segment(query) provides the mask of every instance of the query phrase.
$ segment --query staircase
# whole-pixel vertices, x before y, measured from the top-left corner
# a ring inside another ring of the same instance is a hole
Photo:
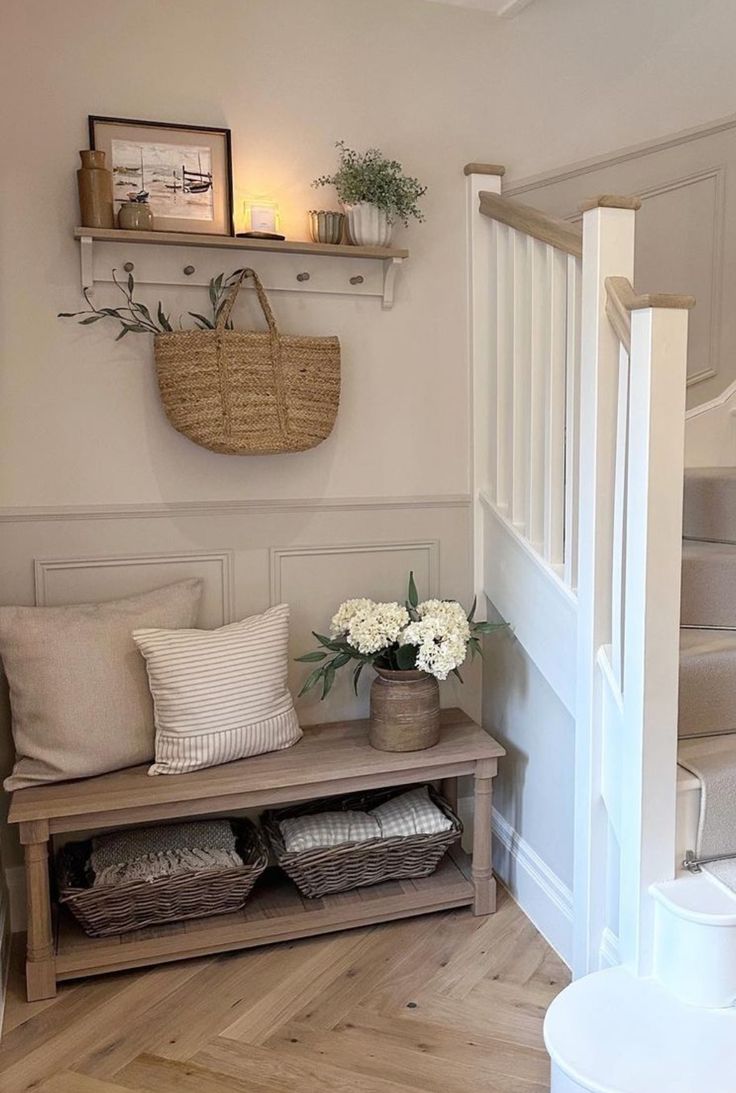
[[[572,941],[566,954],[577,978],[550,1006],[545,1026],[554,1093],[736,1093],[736,894],[715,877],[722,864],[694,874],[680,867],[687,851],[719,853],[710,846],[730,840],[730,772],[714,753],[736,744],[736,468],[684,470],[689,296],[636,291],[635,226],[639,198],[604,194],[583,203],[580,218],[561,220],[503,195],[502,167],[474,163],[466,167],[469,311],[473,420],[474,572],[479,605],[489,601],[513,625],[515,638],[575,725]],[[698,416],[700,436],[725,415],[729,430],[734,393]],[[708,771],[705,796],[696,769]],[[699,823],[702,798],[709,823]]]
[[[675,879],[652,885],[650,891],[655,907],[653,976],[638,979],[622,966],[580,978],[551,1005],[544,1032],[553,1064],[552,1093],[661,1093],[733,1093],[736,1088],[736,894],[706,872],[690,873],[680,868]],[[679,716],[680,755],[691,739],[730,736],[736,753],[736,468],[704,468],[685,472]],[[680,767],[678,779],[678,854],[695,848],[701,793],[699,780]],[[722,851],[736,850],[736,803],[734,799],[734,842]]]

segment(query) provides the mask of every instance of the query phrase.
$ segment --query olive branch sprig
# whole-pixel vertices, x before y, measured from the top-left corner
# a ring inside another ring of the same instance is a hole
[[[158,301],[155,318],[146,305],[134,297],[136,282],[131,272],[123,283],[119,278],[117,269],[112,269],[112,280],[125,298],[125,303],[119,307],[96,307],[86,287],[82,292],[88,308],[74,313],[58,313],[58,318],[77,318],[80,325],[90,325],[105,319],[111,319],[120,323],[121,328],[115,340],[119,341],[129,333],[144,333],[158,335],[175,331],[171,319],[164,310],[162,302]],[[193,319],[197,328],[203,330],[211,330],[215,328],[223,308],[227,302],[232,287],[242,274],[242,270],[236,270],[228,276],[222,273],[211,279],[208,286],[208,295],[212,313],[210,317],[190,310],[187,314]],[[228,318],[225,329],[232,329],[232,320]]]

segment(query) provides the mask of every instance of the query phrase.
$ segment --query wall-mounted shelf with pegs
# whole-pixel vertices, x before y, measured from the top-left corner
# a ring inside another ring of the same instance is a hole
[[[92,291],[96,283],[112,282],[112,269],[131,272],[140,284],[171,285],[207,285],[212,277],[249,264],[255,268],[268,290],[328,293],[380,297],[385,310],[393,306],[396,273],[410,252],[401,248],[322,244],[303,241],[279,241],[199,234],[98,229],[79,227],[73,233],[79,244],[82,288]]]

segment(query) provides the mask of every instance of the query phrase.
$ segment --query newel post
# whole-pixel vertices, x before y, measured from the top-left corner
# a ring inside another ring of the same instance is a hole
[[[602,747],[597,661],[599,647],[610,640],[613,507],[619,343],[606,314],[606,277],[619,276],[633,280],[636,209],[641,205],[638,199],[605,196],[583,206],[582,317],[581,353],[578,526],[579,530],[576,734],[575,745],[575,806],[573,970],[576,977],[597,969],[606,916],[608,824],[601,789]]]
[[[688,311],[695,301],[689,297],[636,297],[631,305],[629,440],[627,500],[628,511],[625,576],[626,630],[624,652],[623,718],[626,731],[623,739],[619,929],[621,959],[639,975],[651,974],[655,908],[648,890],[653,883],[671,879],[675,873],[680,605]]]
[[[468,334],[470,451],[473,532],[472,539],[472,561],[474,592],[477,598],[477,619],[485,619],[483,526],[484,516],[481,495],[495,486],[496,403],[496,259],[493,221],[480,213],[480,196],[483,191],[500,194],[505,167],[493,164],[472,163],[465,165],[466,187],[467,289],[467,330]]]

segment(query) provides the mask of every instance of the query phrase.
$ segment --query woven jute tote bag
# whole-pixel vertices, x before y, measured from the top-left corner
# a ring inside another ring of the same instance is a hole
[[[321,442],[330,434],[336,418],[340,393],[340,343],[336,337],[293,336],[280,334],[265,292],[255,270],[245,268],[220,313],[214,330],[183,331],[160,334],[155,337],[155,358],[159,389],[166,415],[175,429],[196,443],[215,452],[231,454],[267,454],[308,450]],[[266,332],[230,330],[226,326],[244,279],[251,277],[268,327]]]

